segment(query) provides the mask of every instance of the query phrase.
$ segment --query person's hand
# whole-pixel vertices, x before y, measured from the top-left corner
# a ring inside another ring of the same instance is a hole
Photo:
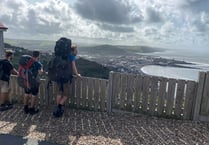
[[[82,76],[79,74],[75,75],[80,78]]]

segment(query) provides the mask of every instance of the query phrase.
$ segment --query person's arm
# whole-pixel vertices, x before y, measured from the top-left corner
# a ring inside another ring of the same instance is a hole
[[[41,63],[38,71],[38,74],[41,75],[43,74],[43,68]]]
[[[11,70],[11,74],[16,75],[18,75],[18,71],[14,68]]]
[[[38,74],[41,75],[43,74],[43,70],[42,67],[39,71],[38,69]]]
[[[72,68],[75,75],[79,77],[82,76],[78,73],[77,68],[75,62],[76,61],[72,61]]]

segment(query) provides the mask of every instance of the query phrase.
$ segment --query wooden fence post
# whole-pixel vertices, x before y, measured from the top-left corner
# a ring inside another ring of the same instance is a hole
[[[107,102],[107,111],[109,114],[112,110],[112,99],[113,85],[112,87],[113,83],[112,84],[113,80],[113,74],[112,70],[109,74],[109,88]]]
[[[203,95],[204,87],[205,82],[206,74],[205,72],[200,72],[199,74],[198,87],[196,99],[195,103],[194,107],[195,105],[193,119],[194,121],[198,121],[199,120],[200,110],[201,100]]]

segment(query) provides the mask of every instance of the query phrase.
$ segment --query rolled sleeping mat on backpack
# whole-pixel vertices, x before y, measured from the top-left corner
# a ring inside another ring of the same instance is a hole
[[[29,60],[31,60],[32,56],[28,55],[23,55],[20,57],[19,64],[19,65],[26,66],[24,65],[28,64]]]

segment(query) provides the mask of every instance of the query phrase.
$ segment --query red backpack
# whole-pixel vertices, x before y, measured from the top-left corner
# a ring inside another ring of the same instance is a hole
[[[34,79],[35,79],[33,74],[31,70],[31,67],[35,61],[31,56],[27,55],[22,55],[19,62],[20,65],[19,68],[18,81],[18,85],[22,87],[23,88],[28,88],[35,87],[32,81]]]

